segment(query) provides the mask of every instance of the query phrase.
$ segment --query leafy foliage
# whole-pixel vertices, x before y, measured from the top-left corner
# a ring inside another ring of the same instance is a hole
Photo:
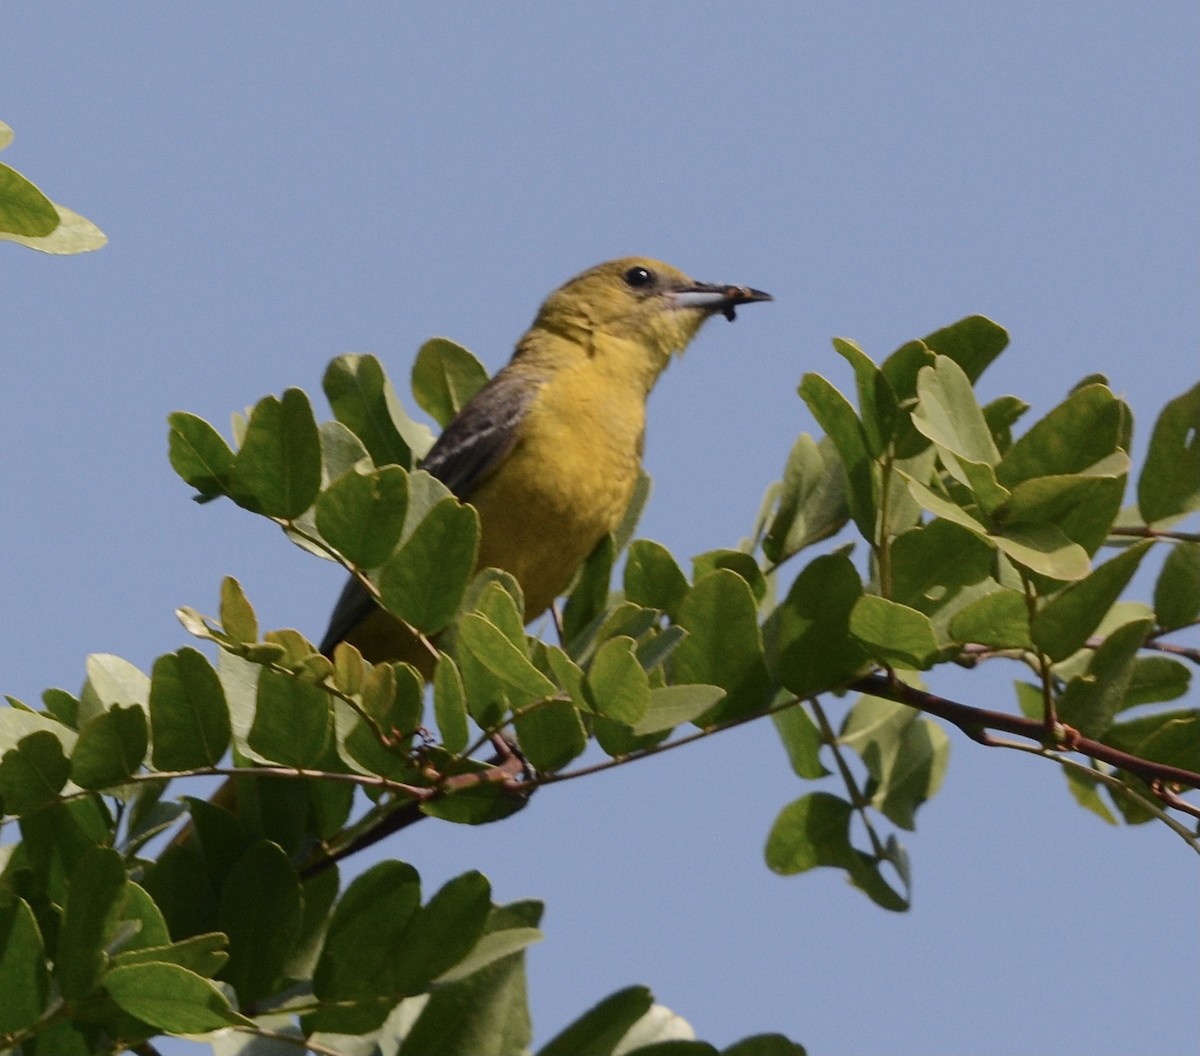
[[[903,346],[878,365],[849,340],[834,343],[854,374],[853,400],[816,373],[801,380],[799,394],[827,435],[798,438],[746,544],[697,556],[688,571],[659,543],[630,539],[645,487],[623,527],[580,571],[555,644],[526,635],[520,587],[497,570],[476,570],[478,517],[416,465],[432,434],[410,417],[373,356],[341,356],[324,375],[334,421],[319,423],[300,389],[262,399],[226,440],[207,422],[183,412],[170,416],[170,462],[202,501],[222,497],[275,522],[296,545],[342,564],[383,608],[408,625],[423,654],[410,663],[371,664],[346,643],[325,657],[295,629],[263,631],[239,583],[225,580],[216,619],[181,608],[181,622],[217,656],[186,647],[156,660],[149,677],[116,657],[91,657],[81,694],[49,690],[39,711],[13,700],[0,715],[0,802],[21,827],[0,878],[0,1042],[34,1051],[103,1052],[166,1033],[212,1033],[233,1049],[233,1031],[278,1032],[338,1051],[510,1053],[529,1045],[522,951],[538,938],[538,904],[494,905],[486,877],[467,872],[427,898],[413,866],[385,860],[341,890],[337,861],[423,814],[467,825],[502,820],[564,775],[592,743],[615,765],[769,715],[804,791],[781,810],[765,841],[768,867],[784,874],[833,867],[878,906],[898,912],[910,904],[910,862],[901,838],[943,781],[951,741],[937,715],[981,742],[1000,729],[1063,767],[1069,793],[1107,821],[1158,819],[1195,844],[1176,816],[1198,811],[1179,791],[1198,786],[1200,710],[1168,704],[1187,694],[1195,652],[1166,639],[1200,619],[1200,542],[1175,525],[1200,507],[1196,458],[1198,388],[1169,403],[1155,427],[1134,508],[1124,508],[1133,415],[1101,379],[1089,379],[1018,436],[1026,403],[1012,396],[981,405],[973,385],[1008,342],[1000,326],[974,316]],[[715,1052],[637,986],[606,998],[544,1046],[541,1053]],[[422,346],[412,376],[417,403],[443,425],[486,380],[482,366],[463,348],[438,338]],[[950,663],[978,668],[999,657],[1025,666],[1012,712],[986,711],[928,694],[922,681]],[[170,779],[235,772],[237,799],[167,801]],[[767,1034],[726,1049],[741,1056],[801,1053],[795,1043]],[[1138,575],[1161,557],[1151,605],[1123,597]],[[187,812],[193,828],[152,857],[147,846]],[[613,564],[624,550],[623,590],[609,589]],[[859,563],[841,533],[866,543]]]
[[[0,240],[12,241],[42,252],[53,254],[76,254],[101,248],[107,241],[106,236],[90,221],[62,205],[53,202],[34,184],[14,169],[0,163]],[[0,150],[6,148],[13,139],[12,128],[0,121]]]

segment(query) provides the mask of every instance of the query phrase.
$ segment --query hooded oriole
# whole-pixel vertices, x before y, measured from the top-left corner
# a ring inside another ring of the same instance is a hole
[[[647,396],[673,354],[681,352],[708,318],[719,312],[732,321],[736,305],[772,299],[768,293],[746,287],[699,283],[660,261],[634,257],[604,263],[576,276],[548,297],[509,361],[449,423],[421,466],[478,511],[482,531],[478,565],[510,571],[523,589],[526,620],[532,620],[552,603],[600,540],[620,522],[635,489],[642,455]],[[407,626],[380,608],[355,577],[343,589],[319,649],[328,656],[339,642],[351,643],[371,662],[407,660],[429,674],[432,657]],[[372,842],[421,814],[412,803],[355,846]],[[230,805],[236,785],[231,778],[212,799]],[[173,842],[188,840],[190,825]]]
[[[548,297],[508,363],[449,423],[421,466],[478,510],[482,532],[478,567],[495,567],[513,574],[523,590],[527,621],[547,609],[597,544],[619,524],[635,488],[642,456],[647,396],[673,354],[681,352],[708,318],[719,312],[731,320],[738,304],[772,299],[768,293],[746,287],[697,283],[667,264],[635,256],[601,264],[573,278]],[[414,655],[414,638],[400,622],[378,607],[357,579],[351,578],[341,594],[320,647],[328,655],[340,641],[351,643],[371,662],[405,659],[427,668],[429,656]]]

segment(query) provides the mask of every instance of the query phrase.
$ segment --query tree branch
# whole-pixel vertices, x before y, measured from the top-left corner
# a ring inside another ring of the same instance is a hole
[[[1046,727],[1044,722],[1007,713],[966,705],[908,685],[882,675],[871,675],[855,681],[850,687],[860,692],[906,705],[944,719],[981,744],[993,744],[986,731],[997,730],[1028,738],[1045,745]],[[1164,784],[1200,789],[1200,773],[1144,759],[1081,735],[1069,726],[1059,724],[1057,741],[1047,746],[1081,754],[1137,775],[1153,787]]]

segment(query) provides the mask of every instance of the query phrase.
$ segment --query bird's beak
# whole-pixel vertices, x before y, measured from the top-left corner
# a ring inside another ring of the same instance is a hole
[[[735,318],[735,307],[741,304],[763,301],[769,301],[773,299],[770,294],[750,287],[701,283],[694,283],[671,292],[668,296],[677,308],[700,308],[712,313],[721,313],[732,322]]]

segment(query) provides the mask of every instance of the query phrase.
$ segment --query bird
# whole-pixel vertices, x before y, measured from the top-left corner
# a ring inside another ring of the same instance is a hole
[[[594,266],[569,280],[545,298],[529,330],[518,341],[511,359],[450,421],[419,466],[476,509],[480,523],[479,568],[494,567],[510,573],[521,587],[527,624],[549,608],[596,546],[619,524],[635,492],[643,455],[647,397],[673,357],[681,353],[708,319],[720,313],[732,322],[738,305],[773,300],[770,294],[750,287],[697,282],[670,265],[646,257],[627,257]],[[435,647],[379,605],[358,578],[351,575],[338,598],[318,650],[328,658],[345,641],[372,664],[405,660],[429,679],[437,656]],[[303,874],[308,876],[422,816],[415,802],[409,802],[337,855],[319,857]],[[232,778],[209,800],[232,810],[238,795]],[[172,843],[190,840],[190,825]]]
[[[738,305],[773,300],[769,294],[751,287],[697,282],[670,265],[645,257],[627,257],[596,265],[566,282],[544,300],[529,330],[518,341],[510,361],[451,420],[420,465],[460,499],[474,505],[480,520],[479,568],[493,567],[512,574],[523,591],[526,623],[546,611],[600,541],[619,525],[636,487],[643,455],[647,399],[659,376],[712,316],[720,314],[732,321]],[[371,663],[406,659],[428,675],[433,657],[428,648],[419,648],[412,630],[379,606],[358,578],[351,576],[340,595],[319,648],[328,657],[341,641],[354,646]]]

